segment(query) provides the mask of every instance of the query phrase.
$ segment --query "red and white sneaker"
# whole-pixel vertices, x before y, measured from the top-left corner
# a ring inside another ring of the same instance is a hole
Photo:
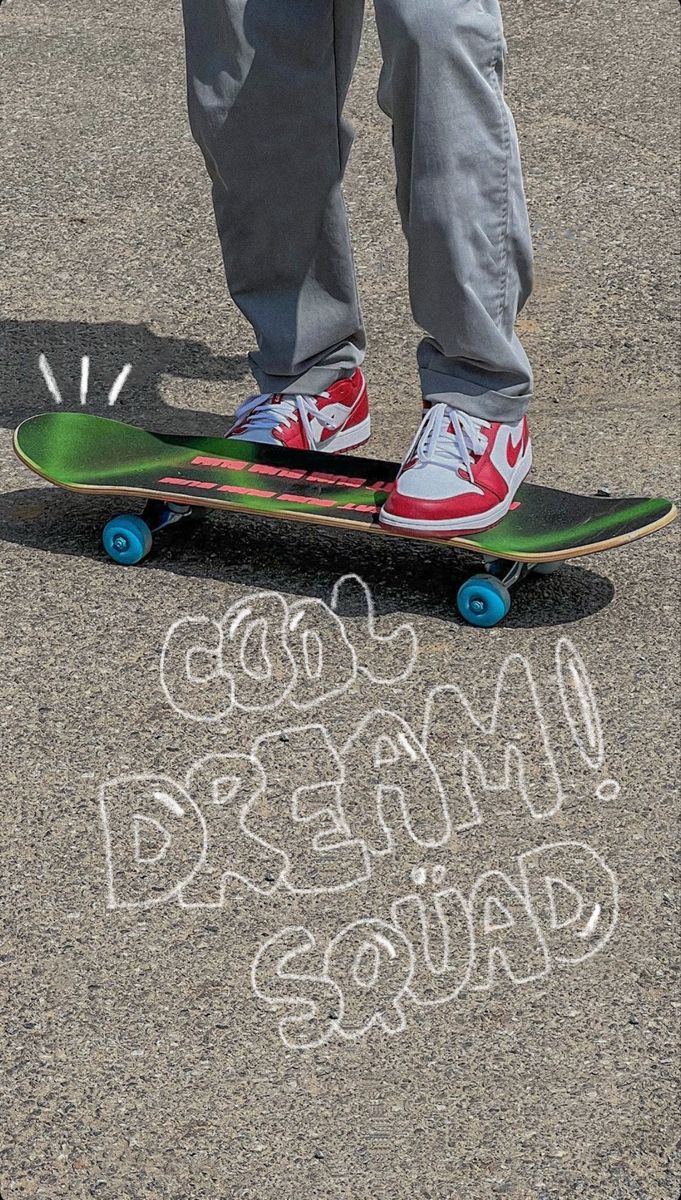
[[[238,407],[233,425],[226,436],[230,438],[306,450],[319,450],[330,453],[354,449],[364,444],[369,438],[371,428],[366,383],[361,370],[357,368],[351,377],[338,380],[326,390],[317,395],[285,393],[277,394],[261,394],[249,397]]]
[[[436,538],[483,531],[496,523],[509,511],[518,488],[530,469],[532,458],[531,442],[526,417],[512,425],[481,420],[442,402],[427,408],[418,433],[403,463],[392,490],[379,515],[379,523],[388,530],[397,530],[416,536]]]

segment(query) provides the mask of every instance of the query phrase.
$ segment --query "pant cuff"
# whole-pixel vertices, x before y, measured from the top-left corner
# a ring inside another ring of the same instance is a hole
[[[325,361],[310,366],[300,375],[271,375],[260,369],[253,355],[249,355],[249,362],[261,393],[286,393],[315,395],[327,389],[339,379],[351,377],[364,360],[365,352],[363,348],[351,343],[338,347],[325,357]]]
[[[532,400],[532,393],[525,391],[521,395],[516,394],[520,387],[501,391],[478,389],[468,381],[462,381],[462,391],[456,391],[456,379],[445,377],[438,372],[422,369],[419,373],[422,393],[426,402],[432,404],[445,403],[470,415],[483,420],[513,424],[520,420],[526,412]]]

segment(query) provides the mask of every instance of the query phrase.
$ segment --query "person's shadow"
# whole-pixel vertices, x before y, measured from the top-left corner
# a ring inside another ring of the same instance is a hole
[[[0,426],[11,429],[28,417],[47,410],[81,410],[125,421],[162,433],[223,435],[237,403],[246,393],[256,391],[245,354],[218,356],[200,341],[158,336],[146,326],[113,321],[99,324],[75,321],[9,321],[0,322]],[[161,385],[164,376],[226,384],[224,409],[217,413],[165,403]],[[113,406],[108,403],[111,389],[127,363],[132,367]],[[86,406],[80,405],[82,358],[90,359]],[[61,398],[60,404],[51,393],[40,365],[43,355]]]

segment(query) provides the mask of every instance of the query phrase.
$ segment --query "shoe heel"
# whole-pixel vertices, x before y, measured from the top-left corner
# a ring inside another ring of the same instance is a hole
[[[371,432],[371,419],[368,415],[363,421],[349,429],[341,432],[334,438],[328,440],[326,444],[320,447],[324,452],[333,453],[345,452],[356,449],[366,444],[370,438]]]

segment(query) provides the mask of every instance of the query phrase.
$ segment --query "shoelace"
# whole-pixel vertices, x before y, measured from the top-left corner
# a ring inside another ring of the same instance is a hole
[[[458,472],[462,464],[473,483],[473,457],[484,453],[487,446],[487,440],[475,418],[444,403],[439,403],[429,408],[406,461],[415,456],[420,464],[432,464]]]
[[[310,441],[313,437],[310,423],[312,418],[316,419],[325,427],[334,426],[336,419],[318,408],[317,401],[318,397],[329,398],[329,392],[325,391],[315,396],[303,394],[260,394],[247,398],[238,408],[235,415],[235,425],[245,421],[250,427],[267,429],[272,431],[281,426],[289,427],[295,419],[299,419]],[[277,403],[272,403],[276,395]]]

